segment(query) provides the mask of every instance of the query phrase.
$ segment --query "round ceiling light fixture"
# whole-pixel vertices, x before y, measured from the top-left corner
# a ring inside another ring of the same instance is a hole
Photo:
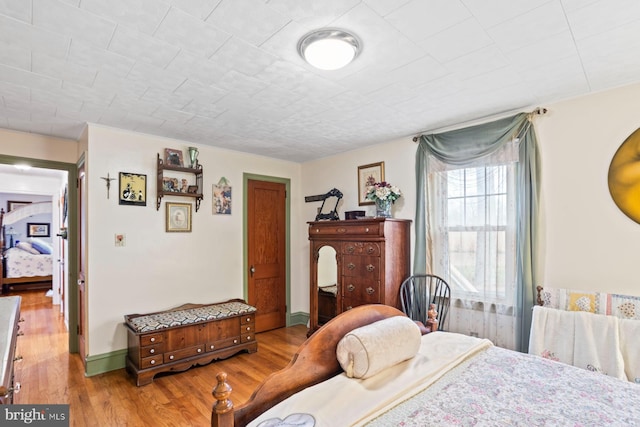
[[[298,51],[301,57],[311,65],[322,70],[336,70],[345,67],[357,57],[361,50],[361,44],[357,37],[343,30],[327,28],[313,31],[302,37],[298,44]]]

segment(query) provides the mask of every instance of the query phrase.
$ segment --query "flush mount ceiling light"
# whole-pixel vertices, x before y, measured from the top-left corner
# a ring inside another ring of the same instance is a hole
[[[337,29],[321,29],[310,32],[301,39],[298,44],[298,51],[302,58],[306,60],[310,65],[322,70],[336,70],[342,68],[350,63],[360,52],[361,48],[361,44],[357,37],[345,31]]]

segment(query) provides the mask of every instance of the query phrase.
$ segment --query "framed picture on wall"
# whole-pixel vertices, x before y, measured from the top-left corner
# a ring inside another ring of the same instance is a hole
[[[366,199],[367,189],[369,187],[375,183],[384,181],[384,162],[379,162],[360,166],[358,168],[358,197],[359,205],[372,205],[376,202]]]
[[[119,204],[123,205],[146,206],[146,195],[147,191],[146,180],[146,175],[142,174],[123,172],[119,172]]]
[[[184,167],[183,152],[180,150],[169,148],[165,148],[165,165],[169,166],[180,167]]]
[[[50,237],[50,223],[27,223],[27,237]]]
[[[192,205],[188,203],[180,203],[166,202],[166,232],[192,232],[191,222],[192,224]]]
[[[9,212],[17,208],[25,206],[31,203],[30,201],[7,201],[7,212]]]

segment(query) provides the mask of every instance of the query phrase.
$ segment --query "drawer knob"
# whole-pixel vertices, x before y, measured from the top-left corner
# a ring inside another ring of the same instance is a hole
[[[247,326],[246,329],[247,332],[251,330],[251,327],[249,326]]]
[[[169,358],[171,360],[175,359],[174,358],[174,355],[170,355]]]
[[[373,272],[375,270],[375,266],[371,264],[369,264],[366,266],[366,270],[369,272]]]
[[[157,362],[155,360],[151,360],[150,363],[152,365],[153,365]]]
[[[155,342],[156,340],[155,336],[154,338],[153,336],[150,340],[150,342]]]
[[[155,348],[154,350],[153,348],[149,350],[150,354],[154,354],[155,352]]]
[[[235,343],[233,344],[238,344],[238,340],[236,339],[235,338],[233,342]]]
[[[210,349],[213,350],[215,347],[215,345],[210,345]]]
[[[201,347],[200,349],[199,347],[197,350],[197,353],[201,353],[202,351]]]
[[[375,252],[375,248],[371,246],[370,246],[368,247],[367,248],[367,253],[370,254]]]
[[[355,289],[355,285],[351,284],[350,283],[347,287],[347,289],[349,292],[353,292]]]
[[[356,267],[354,263],[348,263],[347,268],[350,270],[354,270]]]
[[[371,295],[372,294],[376,291],[371,287],[369,287],[367,288],[366,289],[367,294]]]
[[[246,322],[251,322],[251,318],[249,316],[247,319],[246,317]]]
[[[353,253],[355,250],[356,249],[352,246],[348,246],[350,247],[347,247],[346,251],[349,253]]]
[[[369,232],[369,228],[367,227],[365,228],[365,232],[369,233],[367,232]]]
[[[248,341],[251,340],[251,336],[247,336],[246,338]]]

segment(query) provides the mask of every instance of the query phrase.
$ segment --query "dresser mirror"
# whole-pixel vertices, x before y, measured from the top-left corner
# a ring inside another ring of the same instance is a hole
[[[327,322],[337,314],[338,301],[337,297],[338,289],[338,276],[337,253],[335,248],[326,244],[318,249],[317,268],[317,280],[318,316],[317,320],[318,324],[323,324]]]

